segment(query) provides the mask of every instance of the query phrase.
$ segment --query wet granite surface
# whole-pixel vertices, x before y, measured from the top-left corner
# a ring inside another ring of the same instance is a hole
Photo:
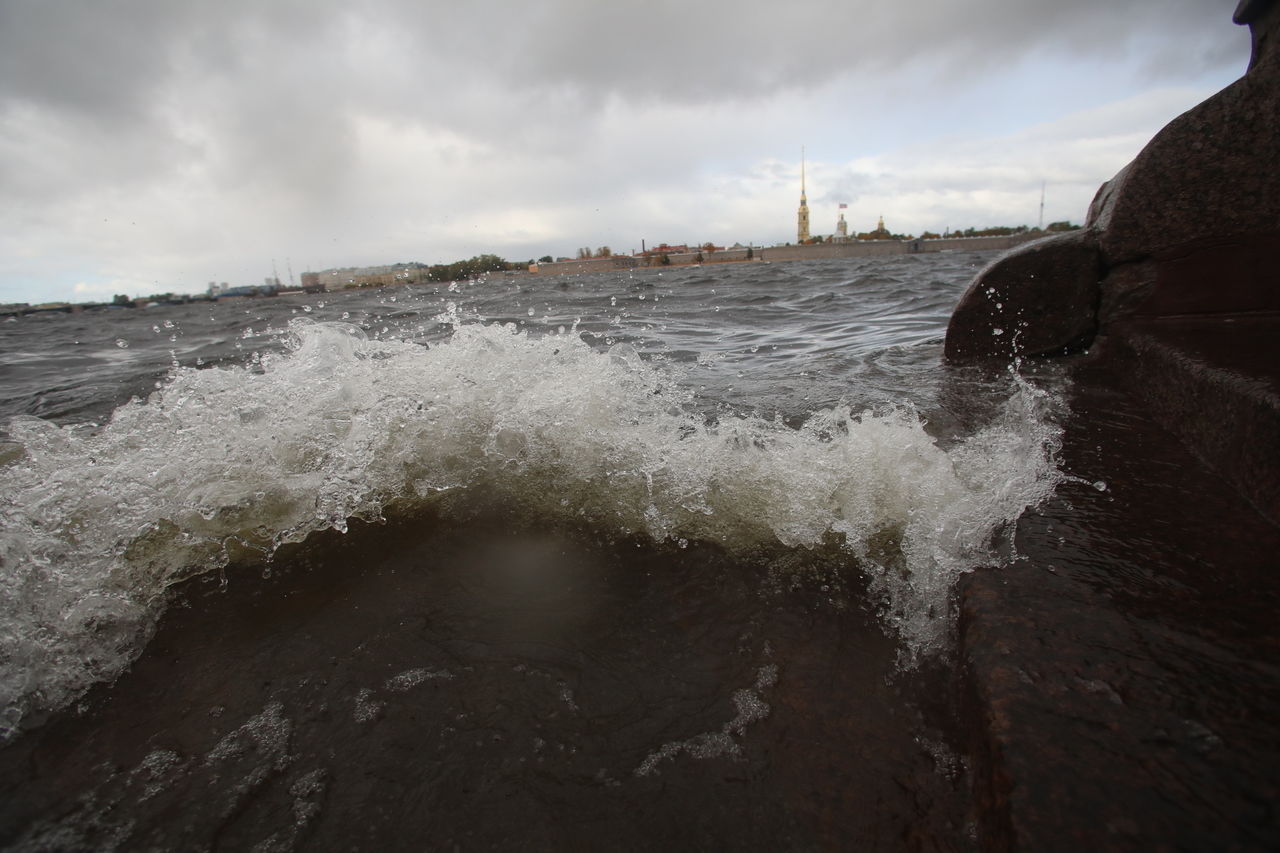
[[[1065,469],[1082,481],[1065,485],[1053,501],[1022,517],[1017,528],[1018,563],[1005,569],[973,573],[961,587],[961,645],[969,692],[968,712],[983,849],[1059,850],[1114,849],[1254,850],[1280,848],[1280,563],[1280,529],[1262,517],[1227,481],[1200,462],[1131,389],[1130,377],[1105,358],[1078,364],[1063,452]]]
[[[420,518],[314,536],[262,578],[197,579],[184,586],[140,659],[114,684],[95,687],[81,704],[0,750],[0,850],[557,850],[822,849],[974,851],[965,761],[959,752],[951,674],[944,667],[899,674],[896,642],[884,633],[862,590],[830,591],[823,580],[781,582],[709,545],[661,548],[489,525],[433,528]],[[831,596],[848,596],[849,606],[831,606]]]
[[[1088,231],[1075,231],[1026,243],[1005,254],[978,273],[965,292],[950,319],[945,341],[945,357],[955,362],[1008,359],[1017,356],[1057,355],[1082,350],[1095,336],[1100,295],[1101,262],[1095,236]]]

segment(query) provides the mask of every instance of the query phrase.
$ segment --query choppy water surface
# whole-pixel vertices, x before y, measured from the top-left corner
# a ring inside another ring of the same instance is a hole
[[[509,277],[449,285],[17,319],[0,327],[1,413],[10,415],[0,477],[3,511],[0,692],[10,774],[21,760],[51,768],[0,814],[0,840],[32,849],[265,844],[264,849],[385,843],[410,829],[465,847],[499,845],[825,844],[851,833],[887,850],[915,831],[965,846],[962,773],[932,693],[945,679],[951,589],[959,573],[1009,558],[1006,525],[1058,483],[1053,394],[1018,377],[946,370],[940,360],[942,330],[961,289],[987,256],[962,254],[853,261],[735,265],[566,277]],[[200,802],[178,822],[167,814],[192,798]],[[749,833],[733,815],[759,814]]]

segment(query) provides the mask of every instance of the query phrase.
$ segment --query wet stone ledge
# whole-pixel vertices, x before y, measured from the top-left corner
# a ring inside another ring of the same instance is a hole
[[[982,847],[994,850],[1255,850],[1280,848],[1280,630],[1280,576],[1274,563],[1280,536],[1235,490],[1197,460],[1174,434],[1152,423],[1149,407],[1128,391],[1128,378],[1104,363],[1086,361],[1078,369],[1064,445],[1064,468],[1083,481],[1065,485],[1055,499],[1018,521],[1016,565],[973,573],[961,586],[961,657],[968,679],[967,711]]]

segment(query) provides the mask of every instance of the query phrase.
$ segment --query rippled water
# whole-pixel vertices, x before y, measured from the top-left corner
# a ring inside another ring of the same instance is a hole
[[[647,359],[681,365],[706,400],[801,415],[815,406],[843,400],[855,403],[905,399],[932,404],[940,371],[935,349],[959,292],[990,252],[840,261],[740,264],[661,271],[640,270],[579,276],[499,278],[445,285],[106,311],[72,315],[30,315],[4,324],[0,358],[6,377],[0,392],[0,415],[31,414],[63,424],[103,417],[131,396],[148,394],[174,361],[183,366],[244,365],[257,353],[277,350],[290,320],[350,321],[374,338],[428,342],[446,339],[453,327],[436,319],[453,305],[464,322],[509,323],[536,336],[576,325],[580,336],[598,350],[617,342],[629,342]]]
[[[906,799],[881,811],[895,833],[921,820],[963,842],[955,756],[927,713],[929,689],[910,673],[945,671],[954,578],[975,566],[1009,559],[1008,523],[1057,484],[1055,395],[1013,374],[947,369],[941,362],[941,333],[963,286],[989,255],[958,254],[538,277],[17,319],[0,328],[6,442],[1,448],[4,667],[0,675],[11,756],[50,749],[47,732],[132,730],[92,766],[69,757],[3,819],[8,837],[35,848],[60,833],[82,844],[177,847],[240,831],[244,842],[360,844],[336,828],[367,798],[390,804],[368,839],[411,824],[467,844],[513,845],[520,833],[478,825],[480,804],[528,824],[541,847],[614,842],[643,816],[649,844],[731,842],[738,830],[720,807],[764,809],[767,838],[786,845],[829,842],[859,821],[839,793],[803,791],[842,783],[827,750],[874,756],[852,790]],[[173,796],[204,800],[181,830],[164,816]],[[112,679],[116,688],[89,693],[79,714],[18,735]],[[395,782],[396,795],[358,782],[358,766]],[[58,818],[43,804],[76,795],[82,807]],[[844,723],[856,708],[868,730],[862,739]],[[408,788],[430,809],[404,812]],[[237,761],[231,781],[206,769]],[[580,818],[585,808],[603,809],[598,827]],[[370,758],[366,737],[393,754]],[[457,801],[450,779],[476,794]]]

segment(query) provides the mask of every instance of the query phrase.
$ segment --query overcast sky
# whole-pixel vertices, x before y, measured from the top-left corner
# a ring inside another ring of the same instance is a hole
[[[0,0],[0,302],[109,299],[113,294],[203,290],[209,282],[260,283],[276,264],[282,280],[310,269],[410,261],[447,262],[490,251],[513,261],[606,245],[623,252],[660,242],[772,243],[794,240],[803,144],[813,233],[831,233],[842,201],[852,230],[870,230],[880,214],[894,232],[1038,223],[1042,181],[1047,186],[1044,219],[1082,221],[1090,198],[1163,124],[1243,74],[1248,55],[1248,30],[1230,23],[1235,0],[791,0],[765,3],[752,0],[361,0]]]

